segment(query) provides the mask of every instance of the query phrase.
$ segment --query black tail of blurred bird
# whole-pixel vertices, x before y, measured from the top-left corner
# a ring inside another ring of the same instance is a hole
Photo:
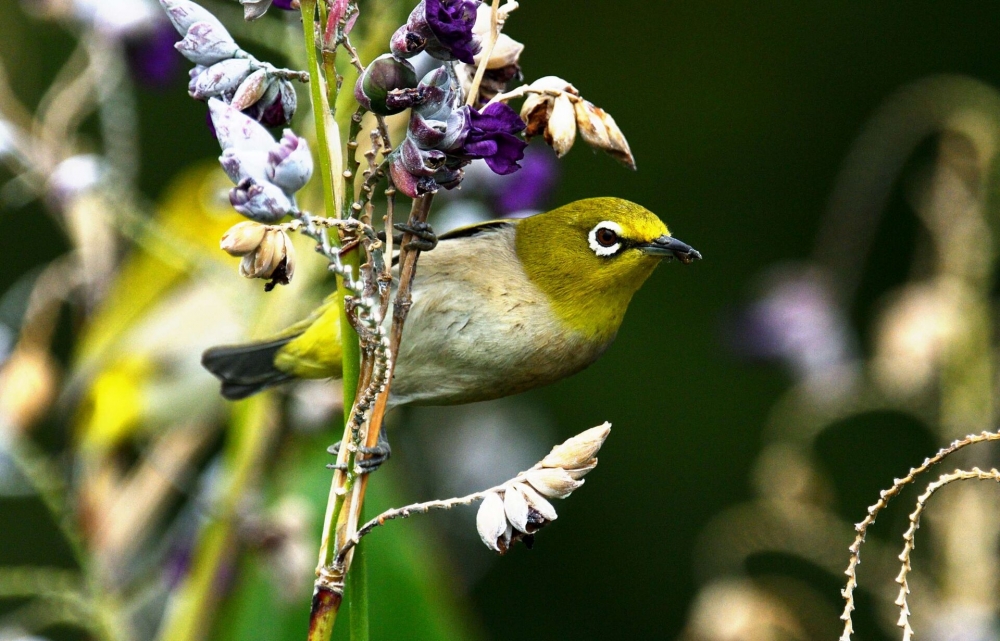
[[[290,380],[292,376],[278,369],[274,363],[275,356],[281,348],[297,336],[293,335],[276,340],[239,345],[213,347],[203,352],[202,363],[204,367],[222,381],[221,392],[222,396],[230,400],[239,400]]]

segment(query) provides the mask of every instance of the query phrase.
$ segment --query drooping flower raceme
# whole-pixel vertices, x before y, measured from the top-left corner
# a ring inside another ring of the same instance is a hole
[[[458,60],[468,64],[473,64],[475,55],[481,50],[481,41],[473,32],[479,2],[472,0],[422,0],[411,13],[406,23],[393,34],[390,43],[392,53],[401,58],[411,57],[424,50],[434,58],[446,61]]]
[[[251,220],[272,224],[295,210],[294,194],[308,182],[313,170],[313,161],[305,140],[286,128],[280,141],[276,142],[263,126],[233,107],[217,99],[209,99],[209,105],[213,124],[223,152],[219,160],[223,168],[236,186],[230,191],[230,201],[237,211]]]
[[[267,126],[276,127],[290,122],[295,112],[297,100],[294,88],[287,77],[282,77],[274,67],[260,62],[242,50],[219,20],[201,6],[189,0],[159,0],[175,28],[184,37],[174,47],[196,65],[190,72],[189,95],[198,100],[217,98],[228,103]],[[250,12],[251,8],[248,4],[245,9]]]

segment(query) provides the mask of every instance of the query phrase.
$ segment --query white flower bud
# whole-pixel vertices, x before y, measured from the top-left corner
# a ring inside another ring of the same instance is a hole
[[[550,498],[565,498],[582,485],[584,481],[575,479],[567,472],[560,468],[543,468],[530,470],[524,474],[526,479],[540,494]]]
[[[554,447],[541,463],[543,467],[554,468],[576,468],[587,465],[599,451],[610,432],[611,427],[610,423],[606,422],[601,425],[587,430]]]
[[[230,228],[223,236],[220,242],[220,248],[233,256],[244,256],[256,250],[262,242],[268,229],[265,225],[254,222],[246,221],[237,224]]]
[[[210,23],[215,27],[228,35],[222,23],[211,13],[199,5],[189,0],[159,0],[161,4],[178,33],[185,35],[193,24],[200,22]]]
[[[524,496],[516,486],[510,486],[505,489],[504,496],[504,507],[506,515],[512,526],[521,532],[528,533],[528,528],[529,506]]]
[[[222,101],[214,98],[209,100],[209,107],[216,135],[223,150],[231,148],[239,151],[246,150],[254,150],[266,152],[276,145],[272,136],[263,125]]]
[[[576,118],[574,106],[568,95],[562,94],[554,99],[544,134],[544,138],[554,151],[557,157],[562,157],[571,149],[575,141],[576,133]]]
[[[505,514],[504,502],[498,494],[491,492],[482,502],[477,514],[477,529],[481,538],[486,546],[495,551],[502,553],[506,550],[510,535],[506,534],[510,527]]]
[[[269,81],[267,72],[263,69],[258,69],[249,75],[238,87],[230,103],[233,108],[242,111],[257,103],[263,96],[272,83]]]
[[[247,21],[252,21],[257,19],[264,15],[272,4],[272,0],[239,0],[244,9],[244,19]]]
[[[541,516],[545,521],[553,521],[557,519],[557,513],[553,506],[537,492],[527,484],[519,483],[515,485],[523,494],[529,506]]]
[[[302,189],[311,177],[313,170],[313,160],[305,139],[297,136],[290,130],[286,129],[278,146],[269,152],[266,173],[268,180],[280,187],[287,193],[292,194]]]
[[[192,73],[192,79],[188,86],[189,95],[193,98],[200,100],[222,96],[236,90],[250,72],[251,64],[249,60],[238,58],[231,58],[212,65],[206,68],[199,66]]]
[[[179,42],[175,44],[175,48],[187,58],[196,64],[205,65],[211,65],[234,56],[239,50],[238,46],[226,30],[211,22],[196,22],[187,32],[184,38]]]
[[[230,202],[239,214],[258,222],[267,223],[274,223],[290,213],[295,208],[288,195],[275,185],[268,182],[257,183],[248,178],[243,180],[230,191]]]

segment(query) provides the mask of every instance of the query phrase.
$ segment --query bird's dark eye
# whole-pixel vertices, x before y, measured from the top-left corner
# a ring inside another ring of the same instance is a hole
[[[601,227],[596,230],[595,238],[600,245],[604,247],[610,247],[614,245],[618,242],[618,235],[613,230]]]

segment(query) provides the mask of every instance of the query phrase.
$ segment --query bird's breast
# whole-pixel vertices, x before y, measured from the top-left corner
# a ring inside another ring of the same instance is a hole
[[[456,404],[499,398],[551,383],[586,368],[603,352],[608,343],[596,344],[558,319],[545,294],[528,279],[514,254],[513,229],[505,229],[482,236],[444,242],[420,258],[413,290],[413,303],[406,324],[392,388],[392,404]]]

